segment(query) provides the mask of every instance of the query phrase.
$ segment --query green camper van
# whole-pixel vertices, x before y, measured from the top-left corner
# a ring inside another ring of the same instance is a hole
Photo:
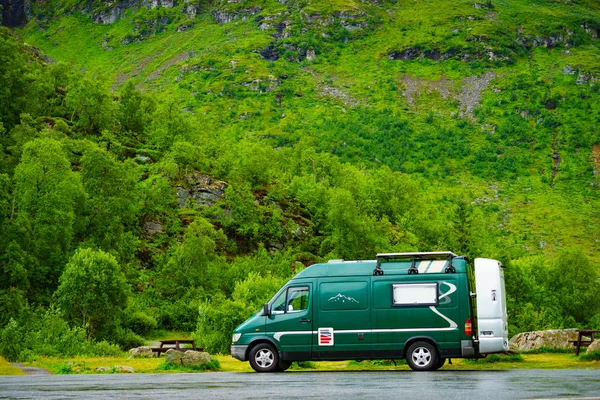
[[[242,361],[248,361],[256,372],[285,371],[293,361],[316,360],[405,359],[412,369],[418,371],[438,370],[450,358],[475,358],[508,350],[508,332],[504,280],[502,265],[496,260],[477,258],[472,264],[465,258],[450,252],[424,252],[420,253],[395,253],[379,254],[373,261],[354,261],[332,260],[325,264],[316,264],[306,268],[285,284],[261,310],[237,327],[233,333],[231,350],[232,356]]]

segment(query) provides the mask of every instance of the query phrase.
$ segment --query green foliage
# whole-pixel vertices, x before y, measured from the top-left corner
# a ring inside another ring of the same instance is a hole
[[[14,334],[36,336],[23,319],[30,307],[50,305],[52,293],[72,275],[83,248],[97,255],[116,278],[117,294],[104,298],[87,282],[73,290],[59,289],[56,298],[72,326],[89,328],[88,334],[130,347],[156,327],[197,332],[209,348],[227,351],[231,329],[266,302],[284,280],[306,265],[329,258],[370,259],[379,251],[453,250],[471,257],[495,257],[505,263],[510,333],[557,327],[598,327],[599,195],[597,122],[600,118],[598,41],[592,38],[600,25],[599,11],[588,2],[537,2],[535,11],[522,1],[508,0],[474,8],[471,2],[456,2],[450,9],[437,0],[416,3],[339,1],[321,2],[226,2],[178,3],[171,8],[142,6],[122,12],[115,24],[95,24],[77,1],[52,1],[31,3],[32,20],[19,34],[60,62],[48,64],[44,53],[27,45],[3,27],[0,34],[0,327],[15,321]],[[191,200],[181,208],[177,200],[183,191],[200,197],[209,192],[222,200],[206,205]],[[95,0],[89,9],[107,16],[116,5]],[[201,176],[225,181],[225,194],[204,185]],[[34,349],[8,346],[11,357],[35,357]],[[121,317],[129,290],[138,301],[126,320]],[[216,10],[235,19],[228,23],[215,23]],[[89,310],[107,308],[107,313],[89,317]],[[251,17],[247,11],[260,5],[260,14]],[[99,302],[71,298],[88,294]],[[74,311],[82,303],[88,311]]]
[[[521,362],[525,361],[522,355],[520,354],[501,355],[497,354],[491,354],[484,358],[472,359],[467,359],[464,361],[468,363],[479,364],[486,364],[502,362]]]
[[[589,353],[586,353],[588,352],[579,355],[579,359],[582,361],[600,361],[600,351],[593,351]]]
[[[573,348],[560,348],[556,347],[540,346],[539,348],[525,351],[521,351],[521,353],[532,354],[557,353],[561,354],[562,353],[573,353]]]
[[[231,334],[234,328],[256,312],[262,312],[262,305],[268,301],[277,291],[281,286],[283,280],[270,276],[262,276],[257,273],[252,273],[243,281],[236,283],[231,300],[220,294],[213,297],[200,305],[199,310],[198,326],[195,335],[199,343],[213,353],[228,353],[231,342]]]
[[[0,355],[12,361],[29,361],[38,356],[55,357],[66,356],[64,357],[89,354],[94,354],[94,345],[86,341],[86,330],[76,327],[71,329],[58,310],[52,308],[48,310],[27,311],[20,314],[19,319],[12,319],[0,331]]]
[[[56,299],[63,309],[67,317],[81,327],[87,330],[88,340],[93,338],[110,337],[116,321],[120,320],[122,311],[125,309],[129,292],[124,276],[114,257],[100,250],[84,249],[78,249],[70,260],[60,278],[60,284],[55,294]]]
[[[157,366],[156,371],[178,371],[182,372],[199,371],[220,371],[221,369],[220,363],[217,359],[213,359],[208,363],[204,363],[197,365],[185,366],[173,364],[174,363],[164,362]]]
[[[124,318],[123,326],[128,329],[137,334],[142,336],[146,336],[152,332],[153,330],[157,328],[157,320],[153,317],[141,311],[136,311],[129,315]]]
[[[72,374],[73,372],[73,364],[71,363],[61,363],[56,366],[55,370],[57,374]]]

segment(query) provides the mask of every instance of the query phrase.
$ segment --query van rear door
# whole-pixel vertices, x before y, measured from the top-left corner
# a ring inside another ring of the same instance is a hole
[[[477,333],[479,340],[479,352],[482,354],[504,352],[509,350],[508,341],[508,331],[505,288],[504,277],[502,266],[497,260],[477,258],[474,263],[476,291],[476,304]]]

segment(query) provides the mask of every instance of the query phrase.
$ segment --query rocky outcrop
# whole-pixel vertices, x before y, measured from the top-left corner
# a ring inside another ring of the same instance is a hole
[[[215,10],[212,14],[215,20],[219,24],[225,24],[231,22],[236,19],[241,19],[242,21],[246,21],[251,17],[261,12],[262,8],[255,6],[254,7],[244,8],[238,11],[222,10]]]
[[[195,175],[188,178],[190,185],[186,187],[180,186],[177,187],[177,191],[178,203],[180,208],[186,208],[190,206],[190,201],[197,206],[210,206],[222,200],[223,200],[227,183],[221,181],[215,180],[211,177],[207,175]]]
[[[555,330],[539,331],[519,333],[511,338],[509,343],[511,351],[535,350],[541,347],[562,348],[569,348],[573,346],[570,341],[577,340],[578,334],[576,329],[565,329],[561,330]]]
[[[23,25],[27,22],[28,18],[28,14],[30,6],[30,0],[0,0],[0,4],[2,12],[2,25],[9,27],[18,27]]]

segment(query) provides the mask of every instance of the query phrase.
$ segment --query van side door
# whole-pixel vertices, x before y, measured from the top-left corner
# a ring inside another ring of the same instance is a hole
[[[302,283],[296,282],[284,289],[271,303],[271,315],[267,318],[266,325],[266,331],[268,336],[273,338],[278,345],[284,360],[307,360],[311,358],[311,354],[313,338],[312,282]]]

